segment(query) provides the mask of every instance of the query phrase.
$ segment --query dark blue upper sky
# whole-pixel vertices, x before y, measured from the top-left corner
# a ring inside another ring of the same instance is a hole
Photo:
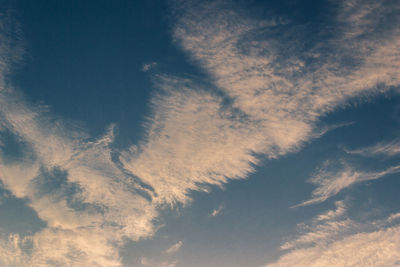
[[[172,44],[169,32],[167,6],[163,1],[99,1],[95,4],[91,1],[41,1],[36,3],[29,1],[19,1],[16,8],[26,43],[26,53],[25,64],[16,74],[16,83],[32,101],[49,105],[51,110],[58,115],[82,122],[93,135],[101,135],[108,124],[118,122],[123,135],[130,135],[131,142],[136,140],[140,135],[142,119],[148,112],[147,102],[151,94],[151,79],[141,71],[144,64],[158,62],[159,68],[176,68],[180,72],[185,66],[181,52]]]

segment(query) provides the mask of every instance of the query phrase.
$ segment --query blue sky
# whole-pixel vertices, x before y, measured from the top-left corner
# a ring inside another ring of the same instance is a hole
[[[395,266],[400,264],[400,217],[398,189],[400,185],[400,95],[400,5],[395,1],[352,0],[348,1],[152,1],[18,1],[3,1],[0,5],[0,266],[7,266],[278,266]]]

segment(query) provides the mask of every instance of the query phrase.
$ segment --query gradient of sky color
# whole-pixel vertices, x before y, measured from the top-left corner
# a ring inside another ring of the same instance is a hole
[[[78,266],[135,266],[217,267],[225,266],[400,266],[400,260],[400,94],[400,4],[393,0],[302,1],[298,0],[247,1],[237,0],[198,1],[194,0],[92,1],[6,0],[0,3],[0,266]]]

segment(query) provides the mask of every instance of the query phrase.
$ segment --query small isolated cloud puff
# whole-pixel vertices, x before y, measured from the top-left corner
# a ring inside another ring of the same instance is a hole
[[[150,62],[152,63],[147,63],[143,64],[142,69],[143,72],[146,72],[157,66],[157,62]]]
[[[213,210],[209,215],[211,217],[215,217],[219,215],[222,211],[224,207],[223,207],[221,204],[218,208]]]
[[[182,241],[178,241],[178,242],[167,249],[162,253],[167,254],[169,254],[178,252],[181,248],[183,244],[183,242]]]

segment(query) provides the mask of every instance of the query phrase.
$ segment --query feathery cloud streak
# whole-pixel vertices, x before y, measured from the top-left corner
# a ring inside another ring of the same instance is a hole
[[[334,22],[335,33],[328,41],[318,42],[303,52],[295,43],[303,41],[290,38],[298,29],[293,25],[278,18],[265,21],[248,18],[229,2],[220,1],[211,3],[179,2],[183,8],[175,8],[177,13],[174,34],[176,41],[187,53],[195,64],[199,65],[211,78],[213,84],[210,89],[181,78],[166,76],[157,77],[157,83],[164,91],[153,100],[154,114],[149,122],[147,139],[131,149],[121,157],[124,167],[153,187],[160,202],[187,201],[190,190],[202,190],[204,183],[218,185],[230,179],[245,178],[258,162],[256,155],[263,154],[273,158],[296,150],[306,141],[315,136],[313,128],[319,117],[352,97],[364,94],[378,92],[391,86],[398,86],[400,81],[400,36],[397,28],[382,29],[381,25],[388,20],[387,13],[400,8],[397,4],[388,9],[384,1],[372,5],[362,2],[342,3]],[[350,58],[359,64],[352,66],[346,64],[344,58]],[[390,22],[398,25],[398,18]],[[378,35],[385,35],[384,39],[377,39]]]
[[[170,247],[163,252],[167,254],[174,253],[180,250],[183,244],[183,242],[182,241],[178,241],[178,242]]]
[[[399,140],[395,140],[393,141],[384,143],[382,142],[375,145],[359,149],[349,150],[346,149],[346,152],[350,154],[355,154],[368,157],[379,156],[394,156],[400,154],[400,142]]]
[[[387,175],[400,172],[400,166],[394,166],[389,168],[382,171],[374,172],[370,172],[360,171],[354,170],[351,166],[345,165],[338,171],[332,172],[324,168],[320,169],[318,173],[313,176],[310,180],[311,183],[317,186],[317,187],[312,193],[313,198],[309,200],[302,202],[294,207],[309,205],[315,203],[322,202],[333,196],[337,194],[344,189],[361,182],[379,179]]]
[[[280,248],[287,250],[276,262],[265,265],[269,267],[282,266],[350,266],[396,266],[399,264],[400,250],[400,227],[398,223],[393,223],[396,213],[384,220],[380,220],[360,223],[346,217],[346,209],[342,201],[336,203],[337,207],[335,211],[329,211],[316,217],[310,225],[302,226],[307,231],[300,235],[293,240],[286,243]]]

